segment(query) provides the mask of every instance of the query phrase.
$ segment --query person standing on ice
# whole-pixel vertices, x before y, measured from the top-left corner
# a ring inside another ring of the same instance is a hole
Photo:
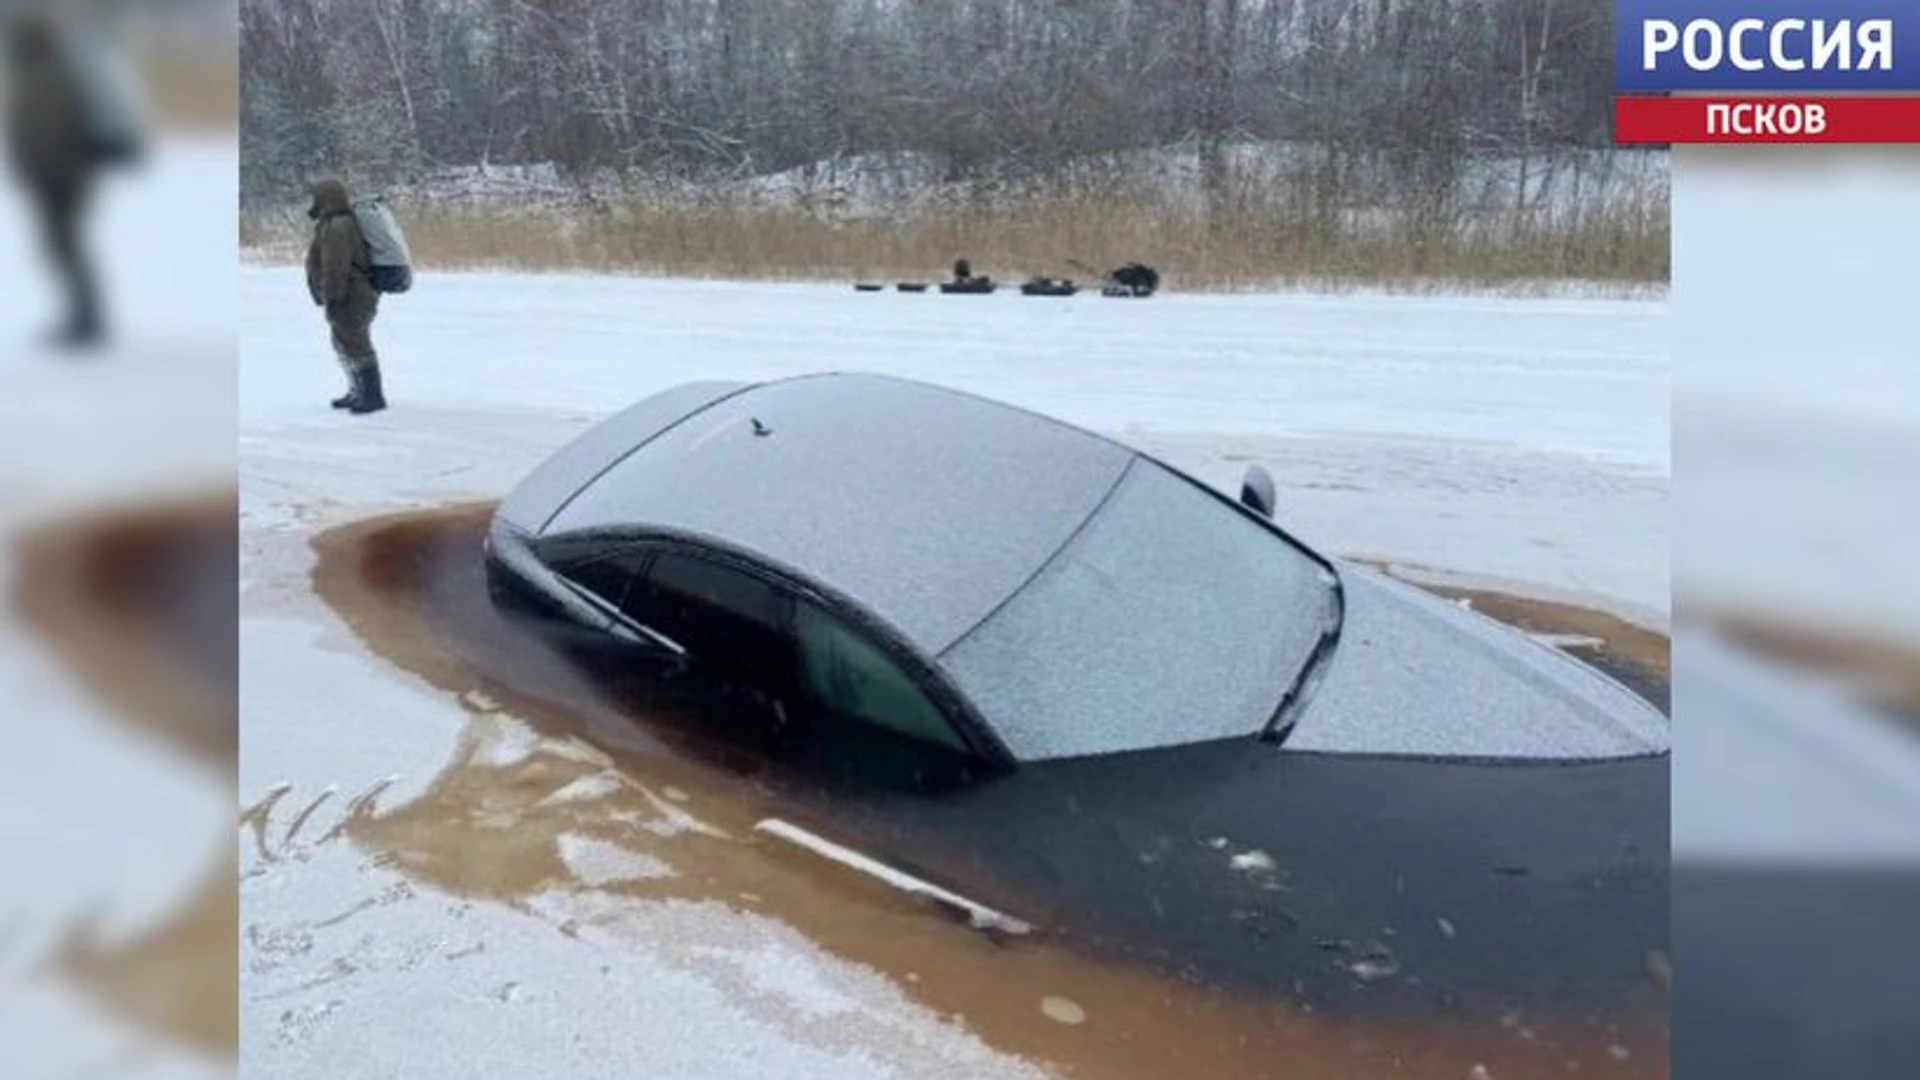
[[[313,302],[324,309],[335,354],[349,381],[349,392],[330,404],[360,415],[386,408],[377,356],[369,331],[378,311],[380,294],[373,284],[371,258],[366,240],[356,219],[347,188],[338,180],[322,180],[312,185],[309,215],[316,225],[306,261],[307,281]]]
[[[43,10],[15,14],[6,28],[8,99],[7,132],[12,171],[26,193],[38,219],[44,248],[65,294],[67,318],[53,337],[54,344],[71,348],[95,345],[105,337],[96,273],[82,233],[93,191],[101,169],[138,155],[130,117],[122,116],[112,95],[89,83],[95,70],[87,65],[90,41],[77,37]]]

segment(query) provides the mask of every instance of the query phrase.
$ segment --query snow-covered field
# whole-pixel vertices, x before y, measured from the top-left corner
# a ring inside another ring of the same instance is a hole
[[[1666,611],[1667,353],[1664,306],[1647,303],[1171,295],[1143,303],[854,294],[850,289],[533,276],[423,274],[413,294],[388,301],[376,330],[393,409],[357,420],[327,409],[341,379],[295,268],[246,268],[241,274],[242,806],[272,800],[258,842],[242,833],[242,1043],[248,1074],[296,1077],[634,1074],[700,1077],[1024,1076],[1036,1074],[878,975],[827,954],[774,919],[717,903],[643,902],[604,891],[607,866],[577,867],[579,882],[517,907],[443,894],[326,835],[360,794],[394,807],[419,796],[468,731],[471,707],[372,656],[310,590],[313,532],[383,510],[497,496],[568,437],[640,396],[690,378],[765,378],[826,369],[891,371],[993,395],[1123,437],[1227,486],[1255,460],[1275,472],[1285,521],[1331,551],[1393,558],[1593,599],[1659,624]],[[673,847],[614,875],[673,873]],[[548,749],[603,768],[599,752],[579,745]],[[509,757],[545,738],[514,726]]]
[[[237,190],[234,146],[213,141],[174,141],[160,146],[146,169],[111,177],[98,193],[88,225],[113,345],[103,353],[71,358],[42,348],[39,342],[61,319],[59,299],[43,260],[36,225],[10,183],[0,183],[0,365],[11,388],[0,408],[0,505],[8,512],[151,491],[233,472],[236,228],[230,209]]]

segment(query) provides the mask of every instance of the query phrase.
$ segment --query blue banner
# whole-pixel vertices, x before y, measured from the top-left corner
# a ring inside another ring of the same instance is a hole
[[[1615,0],[1616,90],[1625,94],[1676,91],[1920,91],[1920,0]]]

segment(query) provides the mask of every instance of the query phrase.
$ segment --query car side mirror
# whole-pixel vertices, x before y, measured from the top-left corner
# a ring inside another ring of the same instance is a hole
[[[1270,519],[1274,516],[1277,501],[1274,482],[1269,473],[1259,464],[1249,465],[1244,477],[1240,495],[1240,503]]]

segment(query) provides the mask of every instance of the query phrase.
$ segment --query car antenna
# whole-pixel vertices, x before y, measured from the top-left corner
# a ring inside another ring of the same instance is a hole
[[[757,437],[764,437],[772,434],[772,429],[768,427],[759,419],[756,417],[752,419],[752,426],[753,434]]]

